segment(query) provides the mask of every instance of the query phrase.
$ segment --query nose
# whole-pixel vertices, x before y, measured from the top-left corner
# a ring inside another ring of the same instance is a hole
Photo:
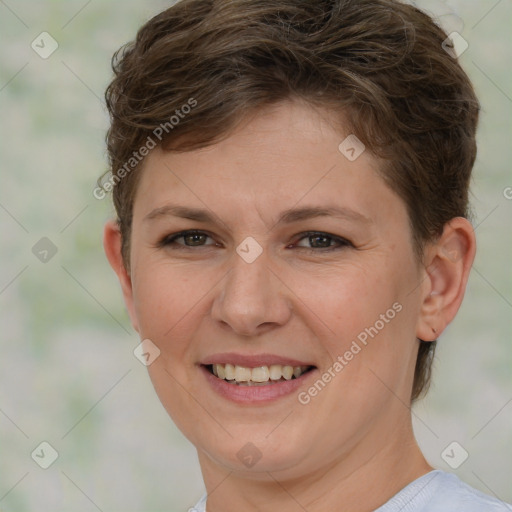
[[[234,254],[232,267],[225,277],[220,286],[218,294],[215,298],[212,307],[212,316],[214,320],[222,323],[224,327],[229,326],[235,333],[245,336],[257,336],[274,328],[285,325],[290,319],[292,310],[291,301],[287,294],[287,289],[276,275],[276,271],[271,268],[264,252],[253,263],[247,263],[238,254]]]

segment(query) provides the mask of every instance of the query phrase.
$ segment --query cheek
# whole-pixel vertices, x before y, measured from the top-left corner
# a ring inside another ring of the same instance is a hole
[[[134,287],[134,302],[140,326],[140,334],[143,339],[150,339],[160,350],[160,355],[148,368],[149,375],[159,399],[175,423],[183,432],[188,433],[193,430],[192,425],[201,419],[204,412],[200,407],[196,407],[185,389],[192,389],[193,383],[190,379],[190,371],[193,364],[190,354],[194,349],[193,340],[197,330],[198,317],[205,314],[204,308],[212,285],[205,275],[178,265],[171,265],[159,262],[147,263],[135,271]]]
[[[171,336],[174,330],[181,324],[186,324],[187,316],[192,315],[194,310],[200,306],[200,301],[207,291],[207,283],[195,277],[193,272],[185,271],[181,267],[158,263],[154,264],[149,263],[137,271],[133,284],[134,302],[142,335],[149,338],[161,339]]]
[[[372,372],[381,377],[392,387],[401,386],[409,373],[410,361],[414,354],[415,311],[414,294],[408,295],[413,286],[412,267],[396,257],[393,261],[381,255],[373,261],[363,265],[352,265],[334,269],[330,272],[302,273],[300,278],[293,278],[295,291],[303,304],[302,309],[298,314],[310,319],[310,327],[324,352],[323,362],[325,369],[332,368],[334,362],[342,358],[343,369],[333,373],[341,377],[334,380],[346,391],[348,385],[357,394],[375,393],[375,387],[371,385],[379,382]]]
[[[379,315],[386,312],[398,298],[400,287],[388,273],[385,266],[368,262],[364,264],[357,264],[353,263],[318,269],[313,272],[294,270],[293,274],[289,272],[283,277],[289,282],[297,297],[296,304],[302,308],[301,313],[317,323],[325,334],[325,338],[330,339],[335,349],[337,344],[344,344],[353,338],[365,327],[372,324],[379,319]],[[312,325],[316,335],[320,335],[320,331]]]

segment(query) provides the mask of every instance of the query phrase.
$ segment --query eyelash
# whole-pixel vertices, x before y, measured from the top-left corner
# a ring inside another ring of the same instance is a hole
[[[299,234],[295,243],[312,236],[320,236],[330,239],[339,244],[338,246],[322,248],[310,248],[299,246],[299,250],[304,250],[311,253],[324,253],[349,247],[354,248],[354,245],[349,241],[343,238],[323,232],[315,231],[307,231]],[[195,247],[208,247],[207,245],[189,246],[182,244],[176,244],[175,241],[188,235],[204,235],[212,239],[206,232],[197,230],[187,230],[177,233],[165,236],[157,245],[161,248],[173,245],[176,250],[185,250],[192,249]]]

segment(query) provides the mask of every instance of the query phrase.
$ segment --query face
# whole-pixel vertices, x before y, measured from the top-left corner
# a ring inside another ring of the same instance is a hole
[[[387,448],[410,421],[409,400],[417,349],[416,339],[421,297],[421,270],[414,257],[406,206],[377,173],[380,163],[367,150],[352,162],[337,148],[347,135],[317,111],[299,103],[287,102],[262,112],[239,127],[228,139],[204,149],[181,153],[154,150],[147,158],[135,200],[131,244],[131,289],[127,299],[133,322],[142,339],[149,339],[161,352],[148,369],[159,398],[177,425],[198,449],[206,464],[253,474],[269,471],[292,477],[325,467],[358,453],[359,459]]]

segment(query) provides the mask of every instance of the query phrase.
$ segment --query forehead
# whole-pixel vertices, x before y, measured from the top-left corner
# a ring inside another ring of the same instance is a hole
[[[186,152],[168,152],[156,147],[145,161],[134,204],[134,218],[144,217],[157,208],[162,208],[171,202],[202,208],[209,207],[215,212],[223,212],[229,215],[248,215],[251,209],[271,216],[293,206],[333,204],[346,209],[363,210],[366,217],[379,216],[385,208],[403,209],[402,201],[390,190],[376,171],[381,163],[365,150],[354,160],[347,158],[346,152],[340,151],[340,146],[349,134],[338,128],[329,113],[320,112],[302,104],[287,102],[274,107],[248,119],[234,130],[229,137],[209,147]]]

